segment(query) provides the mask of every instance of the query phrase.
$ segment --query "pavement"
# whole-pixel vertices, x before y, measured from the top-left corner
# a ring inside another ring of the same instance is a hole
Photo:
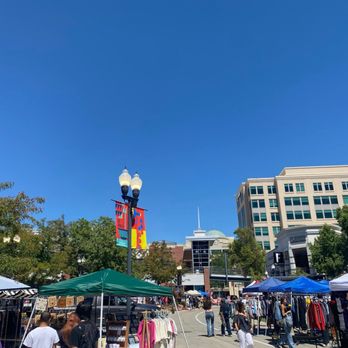
[[[214,307],[215,317],[215,337],[207,337],[206,327],[204,313],[203,309],[197,309],[189,311],[180,311],[180,314],[188,342],[190,348],[218,347],[224,348],[239,347],[239,344],[235,330],[231,336],[221,336],[221,322],[218,315],[218,307]],[[255,348],[260,348],[273,347],[271,337],[263,335],[255,335],[253,338]],[[177,348],[187,348],[183,334],[180,326],[180,322],[177,313],[172,316],[178,326]],[[309,348],[315,348],[315,345],[307,344],[299,344],[298,347]]]

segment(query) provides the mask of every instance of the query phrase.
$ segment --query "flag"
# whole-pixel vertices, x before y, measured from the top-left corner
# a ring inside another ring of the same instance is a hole
[[[115,206],[116,217],[115,221],[116,233],[116,245],[123,247],[127,247],[128,245],[128,206],[125,204],[121,202],[116,201]]]
[[[146,249],[147,245],[146,236],[145,212],[145,210],[141,208],[134,208],[133,213],[134,218],[132,228],[132,248],[135,249]]]

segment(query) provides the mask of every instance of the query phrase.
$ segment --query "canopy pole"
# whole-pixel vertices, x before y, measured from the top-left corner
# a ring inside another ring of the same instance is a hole
[[[187,348],[189,348],[189,344],[187,340],[187,339],[183,325],[180,314],[179,313],[179,312],[176,301],[174,296],[173,295],[173,299],[176,311],[177,312],[180,324],[183,334],[186,344]]]
[[[27,333],[29,329],[30,324],[36,309],[36,305],[38,297],[35,300],[31,314],[27,325],[23,336],[19,348],[21,348],[26,337]]]
[[[103,319],[103,310],[104,296],[104,292],[102,292],[101,295],[101,304],[100,321],[100,328],[99,337],[100,335],[99,340],[98,347],[101,348],[102,344],[102,335]]]

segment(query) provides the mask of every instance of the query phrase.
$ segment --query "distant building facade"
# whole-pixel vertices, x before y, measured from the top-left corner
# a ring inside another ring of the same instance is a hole
[[[254,232],[258,244],[267,251],[273,249],[277,246],[276,239],[281,230],[301,226],[319,226],[336,223],[336,209],[344,205],[348,205],[348,165],[335,166],[297,167],[284,168],[279,175],[271,178],[250,178],[241,184],[236,195],[238,218],[239,227],[251,228]]]
[[[311,262],[311,256],[310,245],[314,243],[315,239],[319,236],[320,229],[322,225],[311,226],[300,226],[287,228],[281,230],[277,237],[277,247],[266,255],[266,268],[269,275],[276,276],[289,276],[301,273],[306,273],[312,275],[316,275],[316,271]],[[340,235],[341,232],[340,227],[334,224],[329,226]]]

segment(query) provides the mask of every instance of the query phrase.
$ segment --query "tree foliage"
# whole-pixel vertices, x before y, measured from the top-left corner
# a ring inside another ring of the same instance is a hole
[[[241,272],[243,276],[250,276],[256,279],[258,279],[262,277],[265,271],[265,253],[257,243],[252,230],[245,228],[240,228],[235,231],[235,240],[231,243],[229,251],[231,260],[232,266],[236,268]]]
[[[312,264],[316,271],[320,273],[324,273],[330,277],[334,277],[341,274],[345,268],[345,263],[343,251],[343,242],[342,235],[338,234],[329,225],[324,225],[320,230],[318,238],[314,242],[310,247]]]
[[[145,255],[142,261],[138,267],[139,267],[145,278],[153,280],[158,284],[165,283],[173,280],[177,273],[176,264],[172,256],[172,252],[171,251],[164,242],[155,242],[150,246],[149,250]]]
[[[42,211],[43,198],[38,197],[32,198],[22,192],[14,196],[6,196],[0,197],[0,230],[1,234],[0,245],[0,274],[9,277],[13,278],[33,286],[37,286],[60,279],[62,273],[74,276],[82,273],[95,271],[105,268],[110,268],[121,271],[125,271],[126,250],[116,246],[114,241],[115,229],[114,221],[107,217],[101,217],[97,220],[89,221],[82,219],[66,224],[63,216],[59,219],[50,221],[43,220],[37,221],[36,214]],[[0,191],[12,188],[13,183],[0,183]],[[16,242],[13,236],[20,236],[20,242]],[[5,242],[4,237],[10,237],[9,241]]]

